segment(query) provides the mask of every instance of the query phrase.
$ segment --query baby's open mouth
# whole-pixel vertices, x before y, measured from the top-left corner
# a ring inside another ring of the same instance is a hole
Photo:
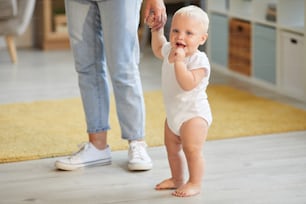
[[[184,44],[177,42],[176,45],[178,47],[185,48],[186,46]]]

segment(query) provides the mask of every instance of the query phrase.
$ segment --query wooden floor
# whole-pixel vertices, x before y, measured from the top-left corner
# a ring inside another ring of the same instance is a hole
[[[126,151],[119,151],[113,152],[113,163],[109,166],[92,167],[72,172],[56,171],[53,165],[56,158],[6,164],[0,164],[0,203],[6,204],[15,203],[68,203],[81,204],[88,203],[92,204],[97,203],[121,203],[142,204],[146,203],[159,204],[179,203],[201,204],[205,203],[248,204],[306,204],[306,131],[284,134],[242,138],[207,142],[204,150],[207,166],[206,173],[203,183],[203,189],[201,194],[191,198],[178,198],[171,196],[171,191],[157,191],[153,189],[156,183],[169,176],[169,170],[164,149],[163,147],[149,148],[149,152],[154,162],[154,170],[143,172],[129,172],[126,167]]]
[[[154,185],[169,176],[169,169],[165,153],[164,147],[156,147],[147,149],[154,162],[154,167],[151,171],[139,172],[131,172],[127,170],[127,151],[113,151],[113,165],[87,168],[71,172],[59,171],[54,169],[54,162],[57,158],[0,164],[0,203],[6,204],[31,203],[66,203],[82,204],[86,203],[139,204],[151,203],[158,204],[182,203],[199,204],[306,204],[306,131],[280,134],[211,141],[207,141],[204,150],[207,166],[203,184],[202,193],[194,197],[186,198],[178,198],[171,196],[171,191],[154,191]],[[9,103],[55,98],[73,97],[79,95],[70,52],[61,52],[19,51],[19,65],[11,65],[4,52],[0,50],[0,103]],[[259,88],[218,73],[212,73],[212,83],[222,83],[237,87],[248,91],[302,108],[306,107],[305,103]],[[148,55],[144,55],[142,59],[141,72],[145,90],[159,88],[159,69],[160,63]]]

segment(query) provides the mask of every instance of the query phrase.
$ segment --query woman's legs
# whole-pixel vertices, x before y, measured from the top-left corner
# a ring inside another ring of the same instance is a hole
[[[103,32],[103,40],[109,73],[112,83],[115,97],[117,112],[122,134],[122,138],[130,141],[143,139],[145,134],[144,130],[145,122],[145,111],[142,87],[139,70],[139,52],[138,31],[141,0],[135,0],[131,1],[127,0],[110,0],[108,1],[99,1],[98,4],[101,15],[102,28]]]
[[[97,2],[101,15],[100,19],[102,23],[103,42],[108,69],[112,83],[115,98],[117,114],[121,130],[121,137],[129,141],[128,160],[128,170],[147,170],[151,169],[153,164],[146,150],[147,146],[144,141],[145,131],[145,112],[144,101],[139,69],[139,51],[138,30],[141,4],[142,0],[106,0]]]
[[[116,99],[117,111],[122,133],[122,138],[129,140],[138,140],[144,138],[145,113],[140,76],[138,68],[139,60],[139,49],[137,32],[139,21],[139,16],[141,1],[123,1],[117,2],[117,0],[95,2],[80,0],[68,0],[66,4],[69,31],[76,69],[79,77],[79,83],[86,119],[89,138],[96,146],[101,148],[106,145],[106,131],[110,129],[109,120],[109,88],[107,78],[107,68],[109,69],[110,77],[113,83],[114,92]]]
[[[131,170],[148,170],[152,168],[152,162],[146,150],[146,143],[142,141],[144,137],[145,115],[144,101],[138,66],[139,59],[138,29],[140,10],[142,0],[131,1],[127,0],[107,0],[103,1],[85,0],[66,0],[65,2],[71,46],[74,54],[75,66],[78,76],[80,90],[86,118],[87,128],[90,143],[83,148],[79,152],[76,156],[57,162],[59,168],[71,169],[69,165],[77,168],[75,163],[82,163],[82,167],[90,164],[94,154],[98,154],[108,158],[110,153],[107,144],[107,131],[110,129],[109,120],[110,99],[107,73],[109,73],[112,83],[115,97],[117,113],[121,129],[123,139],[129,140],[130,144],[129,153],[129,163],[128,168]],[[96,151],[96,149],[105,151],[107,154],[102,152]]]
[[[72,50],[74,55],[75,64],[75,68],[78,74],[79,86],[86,118],[87,127],[87,131],[89,134],[89,141],[100,149],[104,149],[106,146],[106,131],[110,129],[109,120],[109,88],[107,74],[107,68],[103,40],[102,28],[101,25],[99,8],[95,2],[80,0],[65,0],[68,24],[68,28]]]

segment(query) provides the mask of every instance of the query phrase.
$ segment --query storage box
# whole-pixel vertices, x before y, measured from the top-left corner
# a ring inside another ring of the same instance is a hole
[[[228,22],[227,17],[220,15],[216,14],[212,14],[214,15],[211,15],[211,24],[214,25],[210,27],[210,32],[208,40],[208,43],[210,43],[211,51],[211,55],[212,61],[220,65],[222,65],[222,67],[227,67],[228,65],[228,38],[229,40]]]
[[[236,19],[231,19],[230,22],[229,46],[229,69],[240,73],[249,76],[251,75],[251,26],[249,22]]]
[[[254,41],[253,46],[253,62],[252,73],[254,77],[265,81],[271,84],[276,84],[276,28],[257,24],[254,24],[253,29],[253,37]]]
[[[281,45],[280,49],[281,55],[280,59],[281,71],[281,83],[282,89],[290,95],[295,96],[299,98],[305,98],[306,92],[305,78],[306,74],[305,66],[304,61],[305,57],[304,48],[304,37],[305,36],[289,32],[283,31],[281,33]]]

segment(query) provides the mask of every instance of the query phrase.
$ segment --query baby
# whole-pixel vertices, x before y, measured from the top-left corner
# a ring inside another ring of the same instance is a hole
[[[199,46],[204,44],[208,37],[208,30],[209,20],[207,15],[201,8],[192,5],[181,8],[174,14],[171,25],[169,43],[166,39],[163,29],[158,30],[154,28],[154,13],[146,21],[147,25],[151,28],[152,36],[151,44],[154,55],[158,58],[163,59],[162,72],[162,89],[166,115],[164,137],[171,173],[171,177],[156,185],[155,190],[176,189],[172,194],[179,197],[193,196],[200,193],[202,181],[204,173],[204,166],[203,147],[208,133],[208,129],[212,122],[212,115],[206,92],[209,81],[210,73],[210,65],[207,57],[204,52],[199,51]],[[184,173],[184,169],[185,159],[186,159],[189,172],[189,179],[185,182]]]

